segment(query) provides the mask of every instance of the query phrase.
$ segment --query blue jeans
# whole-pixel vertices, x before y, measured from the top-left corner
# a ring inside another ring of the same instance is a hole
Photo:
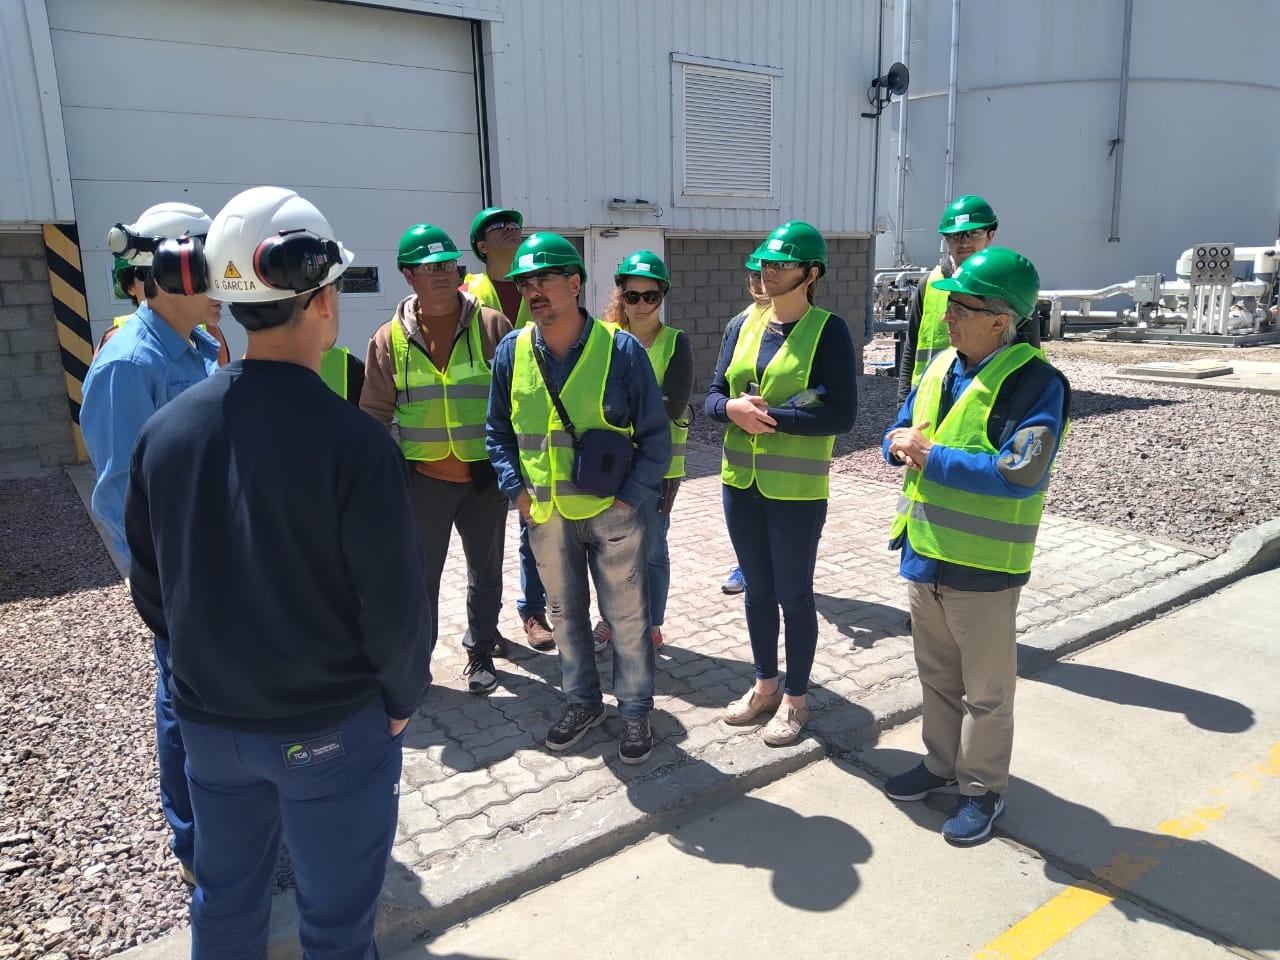
[[[172,831],[171,848],[179,861],[189,867],[193,864],[195,841],[194,822],[190,795],[185,768],[187,756],[171,693],[171,672],[168,661],[169,644],[156,636],[153,645],[157,674],[155,694],[155,721],[161,802],[164,815]]]
[[[602,616],[611,624],[613,632],[613,690],[623,719],[641,719],[652,710],[655,669],[654,653],[650,636],[644,523],[637,511],[615,505],[592,518],[577,521],[564,519],[555,511],[547,522],[529,525],[529,539],[556,623],[556,636],[567,703],[593,705],[602,703],[601,685],[592,636],[588,574],[595,585]]]
[[[805,695],[816,649],[818,627],[813,588],[817,549],[827,512],[827,500],[787,501],[767,498],[754,486],[745,490],[723,485],[723,504],[729,534],[745,580],[745,611],[756,676],[759,680],[778,677],[779,606],[785,623],[785,648],[788,667],[784,692],[797,697]]]
[[[649,596],[649,616],[651,626],[660,626],[664,624],[671,577],[668,547],[668,536],[670,525],[670,513],[659,514],[657,510],[658,501],[652,500],[640,509],[644,527]]]
[[[195,854],[196,891],[191,902],[192,960],[265,960],[273,878],[283,831],[294,869],[302,951],[306,960],[368,960],[379,956],[373,937],[375,915],[396,828],[403,735],[392,738],[382,701],[376,699],[349,718],[323,729],[286,734],[265,734],[182,721],[193,804],[199,828]]]
[[[522,516],[519,521],[520,530],[519,541],[519,551],[521,596],[516,604],[518,613],[522,622],[530,617],[546,615],[547,595],[539,574],[533,551],[530,545],[528,526]]]

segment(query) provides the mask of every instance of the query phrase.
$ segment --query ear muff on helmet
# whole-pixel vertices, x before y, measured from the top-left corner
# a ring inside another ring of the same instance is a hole
[[[255,250],[253,261],[254,271],[263,282],[272,288],[302,293],[322,285],[334,266],[342,264],[341,248],[335,241],[322,238],[304,229],[283,231],[262,241]]]
[[[141,253],[154,253],[161,242],[162,238],[146,237],[135,233],[130,225],[118,223],[109,229],[107,240],[109,251],[117,257],[130,259]]]
[[[167,293],[187,296],[205,293],[209,287],[207,264],[204,254],[204,237],[185,236],[161,241],[153,254],[152,275],[157,285]]]

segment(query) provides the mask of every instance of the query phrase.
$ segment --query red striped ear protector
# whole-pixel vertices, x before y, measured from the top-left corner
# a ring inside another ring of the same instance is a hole
[[[263,282],[272,288],[300,293],[314,289],[322,284],[334,265],[341,263],[341,250],[339,244],[303,229],[283,231],[264,240],[255,251],[253,261],[254,271]]]
[[[192,295],[205,293],[208,289],[208,274],[203,249],[204,236],[185,236],[175,239],[168,239],[161,242],[153,255],[152,274],[158,286],[168,293],[178,295]]]

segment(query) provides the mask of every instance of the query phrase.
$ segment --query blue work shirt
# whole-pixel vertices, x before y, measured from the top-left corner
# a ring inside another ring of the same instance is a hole
[[[995,497],[1026,499],[1040,492],[1048,482],[1049,471],[1045,470],[1040,482],[1030,485],[1013,484],[999,468],[1001,460],[1017,459],[1026,453],[1014,449],[1022,441],[1019,433],[1029,427],[1045,427],[1054,437],[1054,457],[1061,442],[1065,424],[1065,392],[1062,380],[1056,376],[1050,378],[1046,387],[1010,434],[1010,438],[996,454],[965,451],[937,444],[932,446],[924,465],[924,477],[932,482],[958,490]],[[900,575],[907,580],[920,583],[938,583],[942,562],[916,553],[905,533],[901,538]],[[947,377],[949,408],[953,408],[980,370],[997,355],[997,351],[966,371],[958,355]],[[911,425],[918,386],[911,390],[900,411],[897,419],[886,431],[882,444],[883,455],[890,465],[902,467],[889,453],[889,435],[893,430]],[[1011,575],[992,573],[990,580],[1003,579]]]
[[[158,409],[196,383],[201,382],[216,370],[220,343],[211,335],[197,327],[188,341],[144,303],[137,311],[103,346],[91,364],[84,383],[80,422],[85,444],[98,475],[92,496],[92,507],[107,529],[114,547],[127,568],[131,559],[124,532],[124,508],[132,450],[144,423]]]
[[[650,360],[640,342],[627,332],[614,334],[610,366],[604,389],[603,407],[606,420],[613,426],[632,429],[634,456],[627,476],[616,497],[634,509],[658,498],[671,456],[670,425]],[[516,341],[520,331],[512,331],[498,345],[494,354],[486,433],[487,452],[496,471],[499,489],[513,502],[526,487],[521,470],[517,438],[511,422],[511,388]],[[539,328],[533,331],[534,347],[545,355],[548,371],[557,390],[561,390],[581,355],[593,323],[599,322],[580,310],[585,320],[580,336],[561,361],[547,350]]]

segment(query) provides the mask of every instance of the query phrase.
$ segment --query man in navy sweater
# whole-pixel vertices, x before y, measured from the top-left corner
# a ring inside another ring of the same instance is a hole
[[[402,457],[385,429],[327,387],[319,375],[322,352],[336,340],[341,276],[352,258],[317,209],[291,191],[261,186],[238,195],[214,218],[203,253],[207,286],[249,333],[246,356],[181,396],[147,421],[134,451],[125,516],[133,599],[145,623],[169,644],[173,697],[187,752],[187,769],[197,829],[194,866],[197,887],[191,906],[193,957],[233,960],[265,957],[273,875],[282,833],[296,873],[302,953],[316,959],[377,957],[372,938],[377,903],[396,826],[403,731],[429,684],[432,628]],[[185,240],[157,254],[156,275],[163,278],[165,256],[180,260],[187,278],[200,270],[198,241]]]

